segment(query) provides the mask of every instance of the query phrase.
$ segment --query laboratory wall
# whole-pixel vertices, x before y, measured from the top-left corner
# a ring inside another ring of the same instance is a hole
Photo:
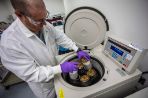
[[[65,13],[64,10],[64,5],[62,0],[44,0],[47,10],[50,12],[50,16],[60,14],[64,14]],[[7,22],[8,21],[7,17],[8,19],[9,15],[12,15],[15,20],[16,18],[16,17],[14,13],[14,11],[11,5],[10,0],[0,0],[0,21],[2,21],[2,20]]]
[[[64,14],[65,13],[64,8],[64,4],[62,0],[44,0],[47,10],[50,12],[50,16],[58,14]]]
[[[8,8],[8,3],[7,5],[8,0],[0,0],[0,21],[3,21],[8,22],[8,18],[10,14],[10,10]]]
[[[88,6],[96,8],[104,14],[108,20],[110,28],[110,32],[107,33],[109,34],[115,34],[124,39],[132,42],[136,44],[140,47],[142,47],[148,49],[148,10],[147,12],[148,6],[148,0],[64,0],[65,11],[66,15],[72,10],[78,7],[83,6]],[[148,71],[148,53],[147,53],[142,61],[141,61],[139,69],[143,71]],[[147,79],[148,80],[148,75],[146,76],[145,76]],[[148,81],[147,81],[146,85],[148,86]]]

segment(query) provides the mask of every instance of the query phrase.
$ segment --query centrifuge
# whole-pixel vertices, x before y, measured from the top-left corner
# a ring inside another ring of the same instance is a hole
[[[109,30],[109,27],[108,22],[106,18],[103,14],[103,13],[96,9],[91,7],[81,7],[75,9],[69,13],[65,21],[64,30],[65,32],[77,45],[79,47],[85,51],[90,55],[91,59],[90,61],[92,66],[95,71],[96,72],[94,77],[89,77],[89,79],[87,82],[81,81],[80,77],[81,77],[79,74],[76,80],[72,79],[70,73],[63,73],[55,75],[54,81],[56,93],[57,93],[57,97],[60,98],[61,91],[62,89],[62,95],[66,98],[121,98],[125,96],[129,93],[131,93],[138,81],[141,75],[141,72],[136,68],[138,67],[134,65],[138,63],[136,62],[140,57],[141,59],[142,50],[132,47],[114,37],[107,37],[106,42],[105,40],[106,32],[110,31]],[[58,64],[62,63],[66,61],[78,61],[78,58],[75,52],[71,52],[66,54],[56,56]]]

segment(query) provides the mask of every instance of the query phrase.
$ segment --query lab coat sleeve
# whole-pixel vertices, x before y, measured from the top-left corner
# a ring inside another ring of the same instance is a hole
[[[59,30],[55,29],[56,37],[56,41],[58,44],[59,45],[63,46],[63,47],[71,49],[75,51],[75,53],[78,49],[78,48],[75,43],[75,42],[72,41],[69,37],[64,34],[64,32],[62,32]]]
[[[56,42],[57,44],[62,46],[66,48],[74,50],[75,52],[79,49],[78,48],[75,43],[75,42],[72,41],[69,37],[64,34],[64,32],[59,31],[61,30],[56,29],[52,26],[50,24],[50,26],[52,29],[55,35]]]
[[[16,47],[18,48],[13,49],[14,46],[11,47],[13,48],[9,48],[3,47],[1,45],[1,53],[0,51],[2,58],[1,57],[2,61],[2,62],[7,69],[11,71],[15,74],[20,78],[27,82],[47,82],[54,77],[54,74],[59,73],[61,72],[61,68],[60,65],[53,67],[47,65],[42,66],[37,64],[35,60],[29,55],[25,49]]]

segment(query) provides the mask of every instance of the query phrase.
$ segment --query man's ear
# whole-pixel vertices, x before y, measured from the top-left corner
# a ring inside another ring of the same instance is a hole
[[[18,18],[23,22],[25,21],[25,17],[24,14],[17,10],[16,9],[15,13]]]
[[[23,16],[23,15],[20,11],[16,10],[15,9],[15,13],[17,17],[22,18]]]

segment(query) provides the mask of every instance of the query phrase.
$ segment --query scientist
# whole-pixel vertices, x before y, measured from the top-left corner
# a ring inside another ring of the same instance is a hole
[[[44,3],[43,0],[11,0],[11,3],[15,11],[17,18],[9,27],[8,29],[4,31],[1,38],[0,49],[0,53],[3,65],[9,70],[13,72],[15,74],[20,78],[27,82],[29,86],[37,97],[40,98],[55,98],[56,96],[54,86],[54,79],[53,79],[55,74],[63,72],[63,73],[70,72],[77,70],[77,62],[65,62],[61,64],[57,65],[56,66],[56,61],[55,57],[58,53],[57,45],[60,45],[66,48],[72,49],[77,53],[78,57],[79,58],[84,57],[88,60],[90,59],[89,55],[85,52],[81,50],[78,49],[78,48],[72,40],[68,38],[65,34],[54,29],[53,26],[45,21],[48,16],[48,12],[47,11]]]

